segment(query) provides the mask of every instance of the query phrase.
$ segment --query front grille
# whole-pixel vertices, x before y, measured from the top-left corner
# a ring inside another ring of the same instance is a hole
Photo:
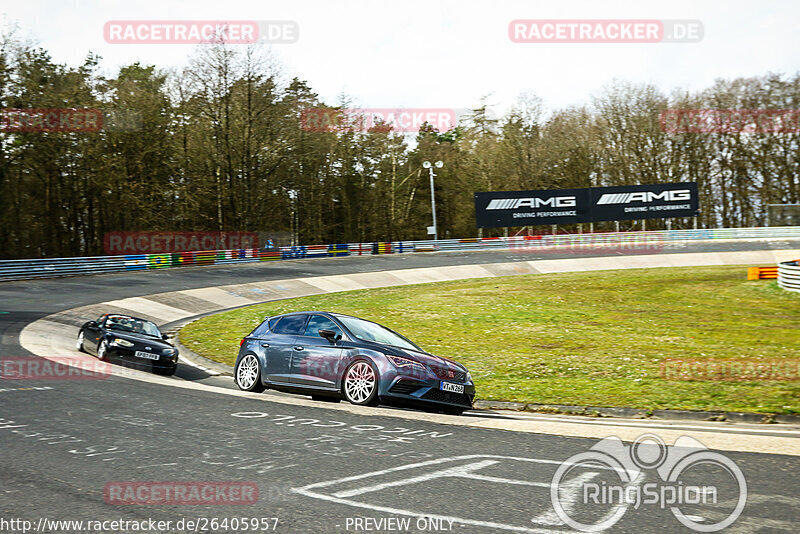
[[[468,394],[448,392],[436,389],[431,389],[422,396],[423,399],[454,404],[471,407],[471,400]]]
[[[460,382],[466,382],[466,373],[462,371],[457,370],[453,370],[446,368],[441,367],[431,366],[431,368],[434,373],[439,379]]]
[[[411,380],[404,380],[400,379],[388,390],[393,393],[409,395],[416,391],[420,388],[426,385],[423,383]]]

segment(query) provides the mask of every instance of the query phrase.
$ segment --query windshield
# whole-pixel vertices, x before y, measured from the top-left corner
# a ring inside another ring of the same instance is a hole
[[[161,337],[160,331],[156,325],[151,322],[124,316],[109,316],[106,321],[106,328],[110,330],[140,334],[156,337]]]
[[[339,316],[337,317],[352,334],[358,339],[386,344],[419,351],[423,350],[404,337],[376,323],[352,317],[347,317]]]

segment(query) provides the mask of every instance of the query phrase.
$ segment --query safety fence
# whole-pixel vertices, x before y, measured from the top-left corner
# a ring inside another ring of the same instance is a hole
[[[174,252],[87,257],[7,260],[0,261],[0,281],[55,277],[168,268],[187,266],[204,266],[220,264],[355,256],[473,250],[507,250],[523,252],[568,251],[579,253],[611,249],[624,254],[657,253],[671,243],[691,241],[783,238],[800,239],[800,226],[788,227],[736,228],[571,234],[459,239],[313,245],[204,251]]]
[[[779,286],[787,290],[800,292],[800,260],[795,260],[778,263],[778,269],[777,282]]]

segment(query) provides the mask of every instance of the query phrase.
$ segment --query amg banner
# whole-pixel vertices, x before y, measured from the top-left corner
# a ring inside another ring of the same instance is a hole
[[[508,227],[535,225],[568,224],[605,221],[675,217],[692,217],[698,215],[698,201],[697,184],[693,182],[679,183],[531,191],[475,192],[476,223],[478,228]]]

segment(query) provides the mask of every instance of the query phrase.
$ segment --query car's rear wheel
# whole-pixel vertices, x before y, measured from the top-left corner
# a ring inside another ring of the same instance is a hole
[[[264,391],[265,387],[261,381],[261,374],[260,365],[256,357],[251,354],[247,354],[239,360],[236,366],[235,373],[235,381],[240,390],[254,392],[260,392]]]
[[[84,346],[84,334],[83,330],[81,330],[78,335],[77,339],[76,340],[76,349],[81,352],[86,352]]]
[[[103,361],[108,361],[108,344],[106,340],[102,340],[99,345],[97,351],[97,358]]]
[[[378,404],[378,381],[377,374],[372,365],[365,361],[360,360],[351,364],[345,372],[343,380],[343,392],[346,399],[352,404],[366,406],[373,406]]]

